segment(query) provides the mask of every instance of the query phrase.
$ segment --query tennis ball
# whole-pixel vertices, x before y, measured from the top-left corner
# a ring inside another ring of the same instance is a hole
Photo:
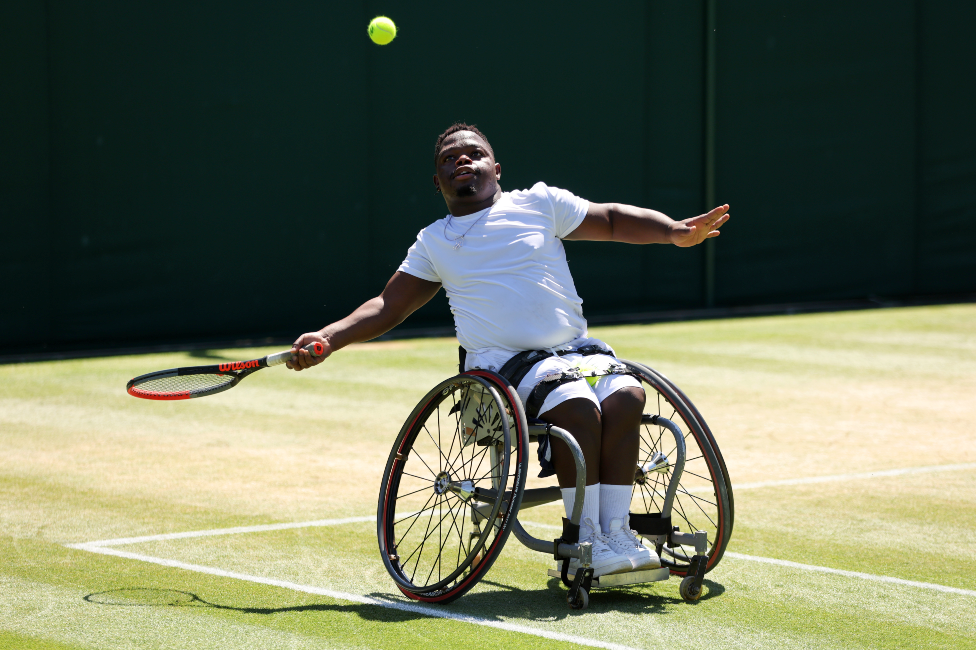
[[[378,16],[369,23],[368,30],[368,35],[373,42],[380,45],[384,45],[389,43],[396,37],[396,26],[390,18],[383,16]]]

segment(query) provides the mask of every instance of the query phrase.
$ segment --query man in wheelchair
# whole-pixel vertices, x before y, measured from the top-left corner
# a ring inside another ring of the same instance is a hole
[[[540,182],[527,190],[503,192],[500,186],[501,168],[486,137],[474,126],[456,123],[436,139],[434,188],[443,195],[449,214],[421,230],[402,264],[380,295],[366,302],[346,318],[299,337],[293,346],[298,356],[288,367],[299,371],[321,363],[331,353],[352,343],[370,340],[392,329],[444,288],[451,307],[462,352],[462,371],[479,368],[497,371],[515,386],[529,417],[536,417],[569,431],[582,447],[587,473],[580,540],[591,542],[593,577],[659,566],[661,560],[630,530],[629,517],[645,395],[640,382],[628,373],[605,342],[587,336],[587,325],[561,240],[613,241],[636,244],[666,243],[689,248],[717,235],[729,217],[727,204],[702,215],[677,222],[657,211],[619,204],[596,204]],[[576,497],[574,460],[564,443],[554,439],[542,465],[556,472],[568,517]],[[316,358],[301,348],[316,341],[324,344],[325,354]]]

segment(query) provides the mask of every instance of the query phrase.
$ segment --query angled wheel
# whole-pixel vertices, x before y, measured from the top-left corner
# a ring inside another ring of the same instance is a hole
[[[422,399],[403,426],[388,459],[379,498],[377,520],[379,545],[384,565],[402,592],[413,599],[446,604],[464,594],[486,574],[502,550],[521,502],[528,462],[528,427],[515,391],[501,376],[485,371],[471,371],[441,382]]]
[[[704,530],[708,537],[706,572],[714,568],[722,558],[732,530],[733,516],[732,491],[725,465],[712,435],[700,414],[687,398],[659,373],[639,363],[623,361],[640,378],[647,397],[645,414],[663,416],[678,425],[684,434],[686,446],[686,459],[672,508],[672,523],[685,532]],[[636,512],[657,513],[661,511],[665,493],[672,477],[671,466],[677,456],[674,435],[662,426],[646,422],[642,425],[639,464],[636,474],[631,511]],[[663,563],[674,575],[685,576],[694,551],[690,548],[662,546],[657,549]]]
[[[654,374],[660,381],[668,385],[685,404],[691,414],[697,420],[709,442],[723,472],[727,489],[729,505],[730,533],[734,523],[734,498],[728,471],[723,456],[707,423],[693,403],[680,388],[676,386],[673,382],[660,372],[646,366],[647,370]]]

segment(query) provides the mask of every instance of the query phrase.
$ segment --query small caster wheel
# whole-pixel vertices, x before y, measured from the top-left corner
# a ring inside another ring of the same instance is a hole
[[[589,602],[587,590],[581,587],[579,590],[578,595],[575,601],[569,601],[570,608],[574,610],[581,610],[587,607]],[[568,595],[566,599],[570,599]]]
[[[702,593],[701,585],[695,586],[695,576],[688,576],[681,580],[679,588],[679,593],[683,599],[689,602],[694,602],[698,601]]]

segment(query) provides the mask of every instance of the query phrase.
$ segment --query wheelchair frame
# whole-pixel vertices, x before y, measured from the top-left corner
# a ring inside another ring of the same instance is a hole
[[[378,502],[377,531],[382,560],[398,588],[410,598],[427,602],[448,603],[463,595],[487,573],[511,533],[527,548],[552,555],[561,565],[561,570],[547,572],[568,586],[567,602],[574,610],[587,607],[590,590],[664,580],[673,575],[682,577],[679,593],[687,601],[699,600],[704,575],[719,563],[731,533],[734,515],[731,486],[725,465],[710,430],[690,400],[667,378],[642,364],[622,361],[642,381],[651,413],[642,417],[640,465],[635,470],[635,500],[646,512],[631,512],[631,527],[654,546],[662,560],[662,568],[593,577],[590,543],[580,543],[578,536],[584,498],[577,498],[569,520],[564,518],[562,535],[553,541],[534,538],[517,520],[520,510],[561,500],[559,487],[525,489],[529,442],[547,434],[565,441],[575,459],[577,495],[583,495],[587,472],[581,449],[569,432],[539,420],[528,421],[516,391],[504,377],[488,370],[472,370],[445,380],[429,392],[404,423],[387,462]],[[474,395],[477,399],[478,421],[461,423],[461,415]],[[568,574],[569,558],[577,558],[582,570]],[[687,533],[672,524],[672,514],[689,526]],[[705,483],[689,488],[682,478]],[[674,446],[667,445],[665,431],[673,438]],[[691,556],[683,548],[694,547]]]

